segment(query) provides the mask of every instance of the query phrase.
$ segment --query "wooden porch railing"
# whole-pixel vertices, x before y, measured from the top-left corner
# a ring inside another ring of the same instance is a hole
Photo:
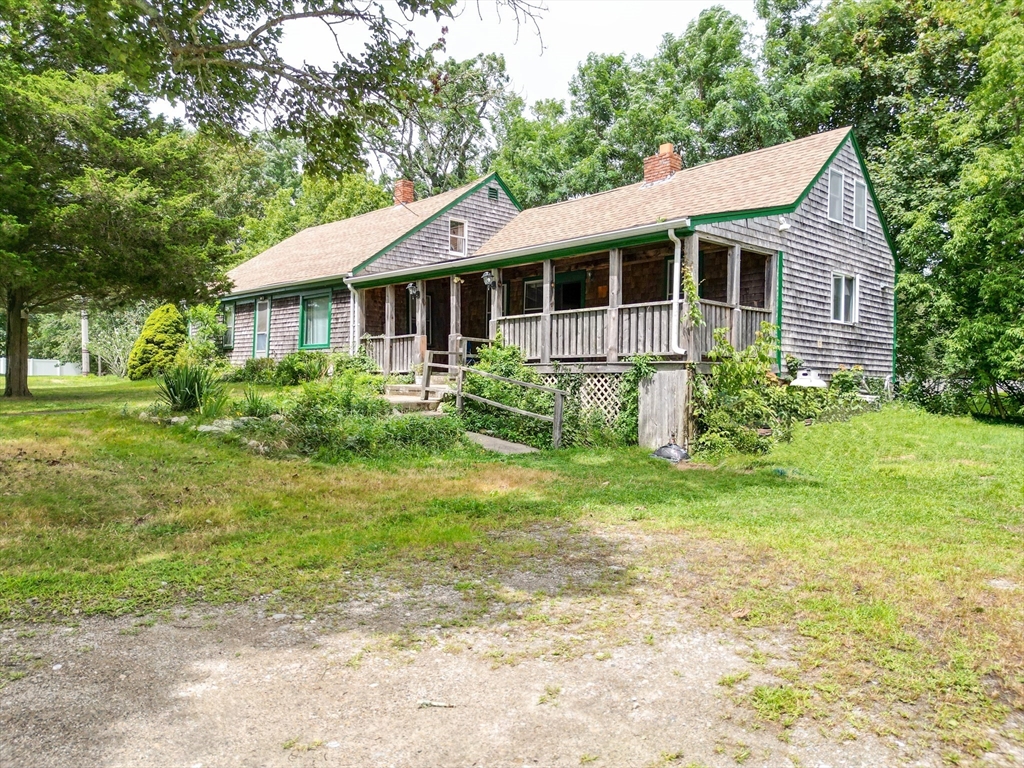
[[[671,350],[670,338],[671,322],[671,301],[643,304],[625,305],[619,308],[619,324],[618,335],[620,356],[630,356],[643,353],[649,353],[667,356]]]
[[[392,373],[408,373],[412,371],[416,361],[418,336],[414,334],[408,334],[389,338],[383,335],[363,337],[363,346],[367,353],[385,375]]]
[[[497,328],[501,332],[504,342],[509,345],[519,347],[523,352],[527,360],[537,360],[541,359],[542,335],[542,317],[539,313],[530,315],[510,316],[501,318],[496,321]]]
[[[607,350],[606,340],[607,308],[582,309],[556,312],[551,314],[551,357],[555,359],[563,359],[597,357],[605,357]]]
[[[608,307],[553,312],[550,316],[549,358],[553,360],[603,359],[608,354],[609,324],[612,313]],[[689,328],[685,319],[681,321],[680,344],[689,351],[689,359],[700,362],[713,347],[713,331],[718,328],[729,328],[732,343],[741,350],[752,343],[763,322],[772,321],[771,309],[736,307],[722,302],[700,300],[703,326]],[[617,307],[617,354],[620,358],[645,353],[671,357],[671,300]],[[419,362],[419,338],[416,334],[390,337],[381,336],[364,337],[363,347],[384,373],[409,373]],[[529,362],[541,361],[544,351],[543,314],[500,317],[495,324],[506,344],[520,347]],[[452,336],[460,340],[464,354],[473,351],[488,340]],[[451,350],[440,354],[453,355]]]

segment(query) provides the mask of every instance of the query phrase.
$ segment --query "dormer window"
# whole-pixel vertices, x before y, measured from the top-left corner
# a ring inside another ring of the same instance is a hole
[[[449,225],[450,229],[450,252],[461,255],[466,255],[467,249],[466,222],[451,218]]]

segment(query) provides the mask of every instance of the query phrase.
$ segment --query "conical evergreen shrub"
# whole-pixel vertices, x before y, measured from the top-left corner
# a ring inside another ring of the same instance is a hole
[[[172,304],[166,304],[156,308],[148,317],[140,335],[133,346],[128,360],[127,371],[130,379],[135,380],[150,378],[161,373],[173,365],[177,351],[186,343],[187,333],[184,318],[176,306]]]

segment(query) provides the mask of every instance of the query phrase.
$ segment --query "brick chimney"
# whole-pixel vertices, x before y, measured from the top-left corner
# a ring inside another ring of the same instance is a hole
[[[414,185],[412,181],[405,179],[397,179],[394,183],[394,204],[396,205],[413,203],[415,199]]]
[[[650,183],[667,179],[682,168],[682,164],[680,156],[674,152],[674,147],[670,142],[660,145],[658,154],[644,159],[644,183]]]

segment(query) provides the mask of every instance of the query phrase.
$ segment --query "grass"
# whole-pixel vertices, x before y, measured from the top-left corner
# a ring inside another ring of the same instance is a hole
[[[487,615],[496,592],[493,574],[542,558],[571,560],[585,541],[604,541],[619,531],[655,541],[622,579],[602,583],[605,590],[655,589],[693,599],[704,622],[744,635],[771,633],[794,639],[794,656],[784,667],[755,650],[750,660],[785,683],[755,686],[747,701],[763,720],[784,725],[833,710],[873,709],[920,728],[953,753],[978,754],[1008,712],[1024,705],[1024,430],[895,407],[840,423],[804,428],[767,458],[735,457],[712,469],[680,471],[635,449],[567,450],[501,460],[470,448],[440,458],[330,466],[253,456],[230,441],[119,416],[122,403],[143,405],[156,397],[152,385],[83,379],[33,381],[38,398],[0,405],[0,540],[0,615],[142,612],[190,601],[228,602],[281,590],[293,613],[310,612],[339,599],[359,576],[399,578],[413,585],[436,569],[478,608],[463,622]],[[533,531],[567,526],[574,537],[548,541]],[[90,409],[87,413],[17,415],[70,408]],[[522,620],[537,625],[538,609]],[[647,629],[638,641],[655,642]],[[686,575],[673,566],[683,557]]]

